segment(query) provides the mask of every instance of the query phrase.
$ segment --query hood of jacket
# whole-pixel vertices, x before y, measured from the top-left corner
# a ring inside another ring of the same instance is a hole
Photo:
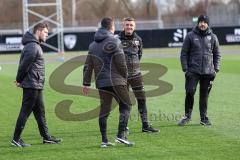
[[[29,43],[34,42],[39,44],[40,43],[30,31],[27,31],[24,35],[22,39],[22,44],[25,45]]]
[[[99,43],[100,42],[104,40],[109,37],[114,36],[113,33],[112,33],[106,29],[102,28],[99,28],[95,34],[94,37],[94,41]]]

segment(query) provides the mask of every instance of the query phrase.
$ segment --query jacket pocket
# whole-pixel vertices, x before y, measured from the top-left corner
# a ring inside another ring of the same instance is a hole
[[[190,71],[186,71],[185,73],[185,77],[190,77],[195,75],[196,74]]]
[[[211,54],[206,54],[208,55],[204,55],[203,63],[204,67],[203,65],[204,69],[204,73],[206,74],[210,74],[214,73],[215,69],[214,71],[213,59],[213,55]]]
[[[42,72],[37,71],[37,74],[38,80],[42,81],[43,79],[44,81],[44,76]]]
[[[33,81],[38,81],[39,79],[39,77],[36,71],[30,71],[28,74],[28,80]]]

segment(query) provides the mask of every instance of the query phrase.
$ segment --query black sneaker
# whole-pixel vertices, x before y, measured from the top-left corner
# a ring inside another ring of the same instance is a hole
[[[48,138],[44,138],[43,141],[44,144],[57,144],[63,141],[62,140],[62,139],[54,137],[55,136],[49,136]]]
[[[116,137],[115,142],[117,143],[124,144],[128,146],[132,146],[136,143],[128,141],[126,137],[124,138]]]
[[[142,132],[154,133],[155,132],[160,132],[160,130],[158,129],[153,128],[152,125],[146,125],[148,126],[143,126],[142,128]]]
[[[31,145],[32,144],[27,144],[21,139],[20,139],[17,141],[13,139],[11,142],[11,145],[15,147],[30,147]]]
[[[183,126],[187,124],[191,121],[191,118],[190,118],[186,116],[184,116],[178,123],[179,126]]]
[[[206,118],[202,119],[201,118],[200,124],[202,125],[204,125],[207,126],[212,124],[210,122],[207,116]]]

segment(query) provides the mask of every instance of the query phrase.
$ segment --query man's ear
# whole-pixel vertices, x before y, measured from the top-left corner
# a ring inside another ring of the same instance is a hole
[[[42,31],[38,30],[37,30],[35,34],[36,38],[39,39],[40,33]]]
[[[37,30],[36,33],[37,36],[41,35],[40,34],[40,30]]]
[[[122,28],[124,31],[124,21],[122,21]]]

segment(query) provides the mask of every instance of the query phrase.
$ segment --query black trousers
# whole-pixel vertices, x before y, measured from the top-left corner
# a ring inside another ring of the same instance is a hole
[[[33,112],[35,118],[37,122],[40,134],[43,138],[47,138],[49,136],[48,134],[48,130],[45,117],[45,110],[43,100],[43,94],[42,90],[34,89],[23,89],[23,93],[22,104],[20,112],[17,120],[13,139],[17,141],[20,139],[21,135],[22,132],[25,126],[27,120],[31,113]]]
[[[146,99],[144,87],[142,75],[140,73],[139,75],[129,78],[128,79],[128,88],[130,85],[137,100],[138,108],[138,109],[141,119],[143,126],[146,125],[148,125],[148,119],[147,112]]]
[[[192,113],[194,102],[194,95],[196,91],[196,86],[197,88],[198,83],[200,83],[200,92],[199,105],[200,115],[201,119],[205,119],[207,116],[208,98],[210,91],[212,87],[213,81],[215,77],[215,73],[214,75],[200,75],[195,73],[189,72],[188,71],[185,75],[185,88],[186,92],[185,103],[185,115],[190,118]]]
[[[101,108],[100,106],[99,121],[100,131],[102,135],[102,142],[108,142],[107,135],[107,119],[109,115],[111,110],[111,106],[113,97],[115,98],[119,105],[119,110],[120,114],[119,119],[118,132],[117,136],[119,137],[123,137],[127,126],[130,114],[131,106],[131,101],[128,92],[127,86],[111,86],[113,87],[109,87],[99,88],[100,102]]]

